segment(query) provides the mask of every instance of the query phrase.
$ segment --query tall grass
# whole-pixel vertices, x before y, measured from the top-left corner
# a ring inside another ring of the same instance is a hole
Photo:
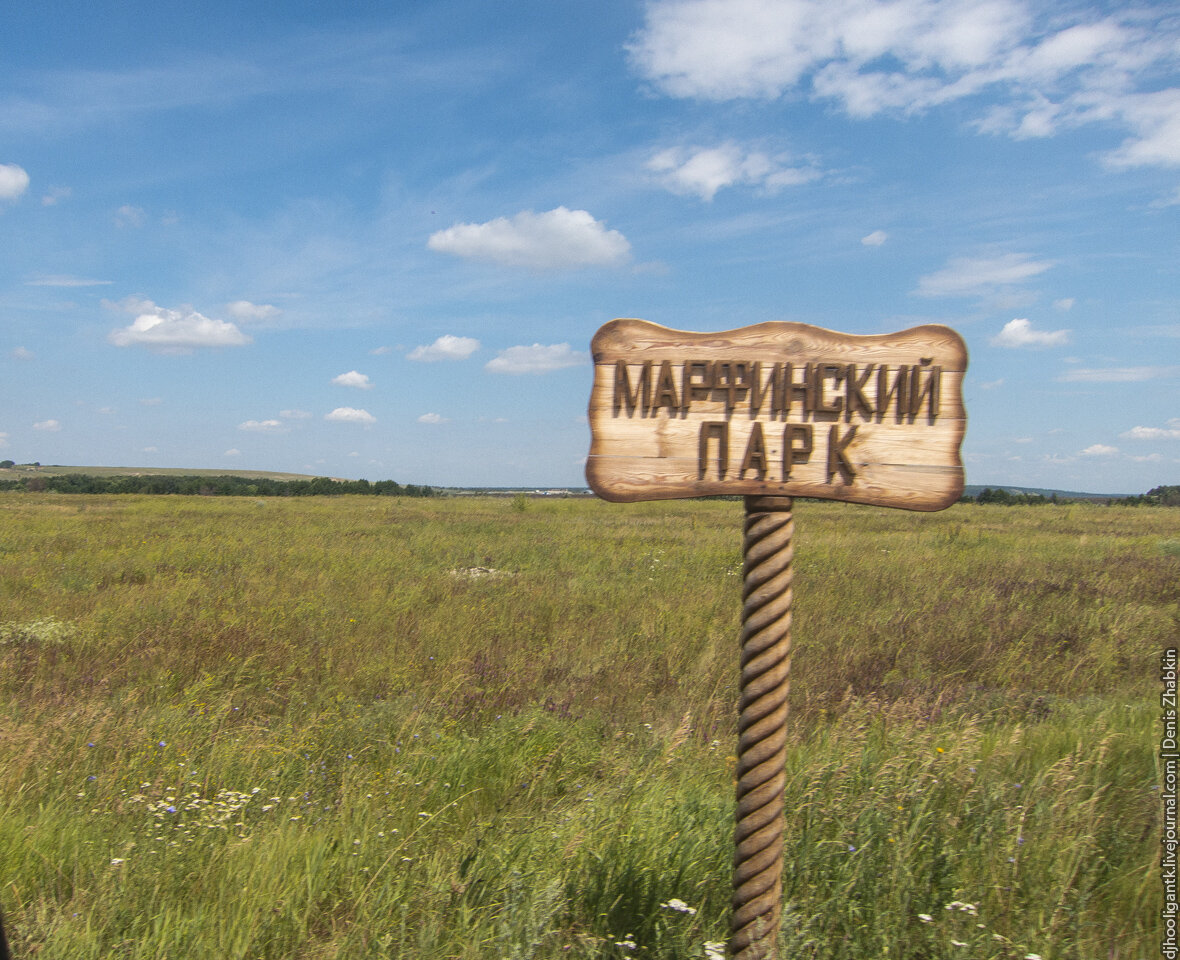
[[[615,506],[592,501],[379,501],[352,499],[281,501],[0,495],[0,894],[20,958],[703,957],[703,944],[725,940],[728,909],[742,505],[723,501]],[[1159,810],[1154,753],[1159,650],[1177,642],[1177,521],[1168,509],[956,507],[936,516],[803,502],[797,505],[795,660],[788,767],[784,953],[801,957],[1147,957],[1157,950]]]

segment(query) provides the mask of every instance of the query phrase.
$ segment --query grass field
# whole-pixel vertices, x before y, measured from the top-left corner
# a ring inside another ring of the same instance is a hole
[[[700,958],[727,934],[741,573],[741,503],[716,501],[618,505],[582,500],[108,497],[0,494],[0,895],[19,958],[497,958]],[[1179,637],[1180,511],[1158,508],[958,506],[933,516],[807,501],[797,504],[795,642],[787,797],[784,958],[1149,958],[1160,955],[1159,658]]]

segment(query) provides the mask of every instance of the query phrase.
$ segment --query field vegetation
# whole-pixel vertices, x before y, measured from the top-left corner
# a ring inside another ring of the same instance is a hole
[[[188,498],[0,493],[0,895],[17,958],[125,958],[697,958],[716,955],[727,934],[741,573],[741,503],[717,501],[614,505],[586,499]],[[1160,919],[1158,747],[1160,652],[1177,644],[1180,520],[1170,508],[959,506],[932,516],[810,501],[797,504],[795,625],[782,956],[796,958],[1136,959],[1159,955]]]

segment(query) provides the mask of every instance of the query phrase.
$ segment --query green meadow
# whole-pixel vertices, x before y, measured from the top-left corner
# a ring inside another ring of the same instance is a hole
[[[0,895],[16,957],[325,960],[329,958],[701,958],[718,953],[728,928],[741,574],[742,503],[702,501],[623,505],[576,499],[213,498],[0,493]],[[1155,958],[1160,943],[1159,656],[1179,641],[1180,511],[1165,508],[957,506],[934,515],[798,501],[782,957],[827,959]]]

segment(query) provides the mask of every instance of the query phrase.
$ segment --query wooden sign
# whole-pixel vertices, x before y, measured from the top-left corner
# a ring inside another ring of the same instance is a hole
[[[966,420],[960,391],[968,357],[962,338],[945,326],[927,325],[892,334],[861,336],[843,334],[800,323],[768,322],[716,334],[674,330],[636,319],[616,319],[602,326],[592,341],[595,375],[589,410],[592,443],[585,474],[596,495],[613,502],[723,495],[816,497],[925,511],[944,509],[960,497],[965,479],[959,452]]]

